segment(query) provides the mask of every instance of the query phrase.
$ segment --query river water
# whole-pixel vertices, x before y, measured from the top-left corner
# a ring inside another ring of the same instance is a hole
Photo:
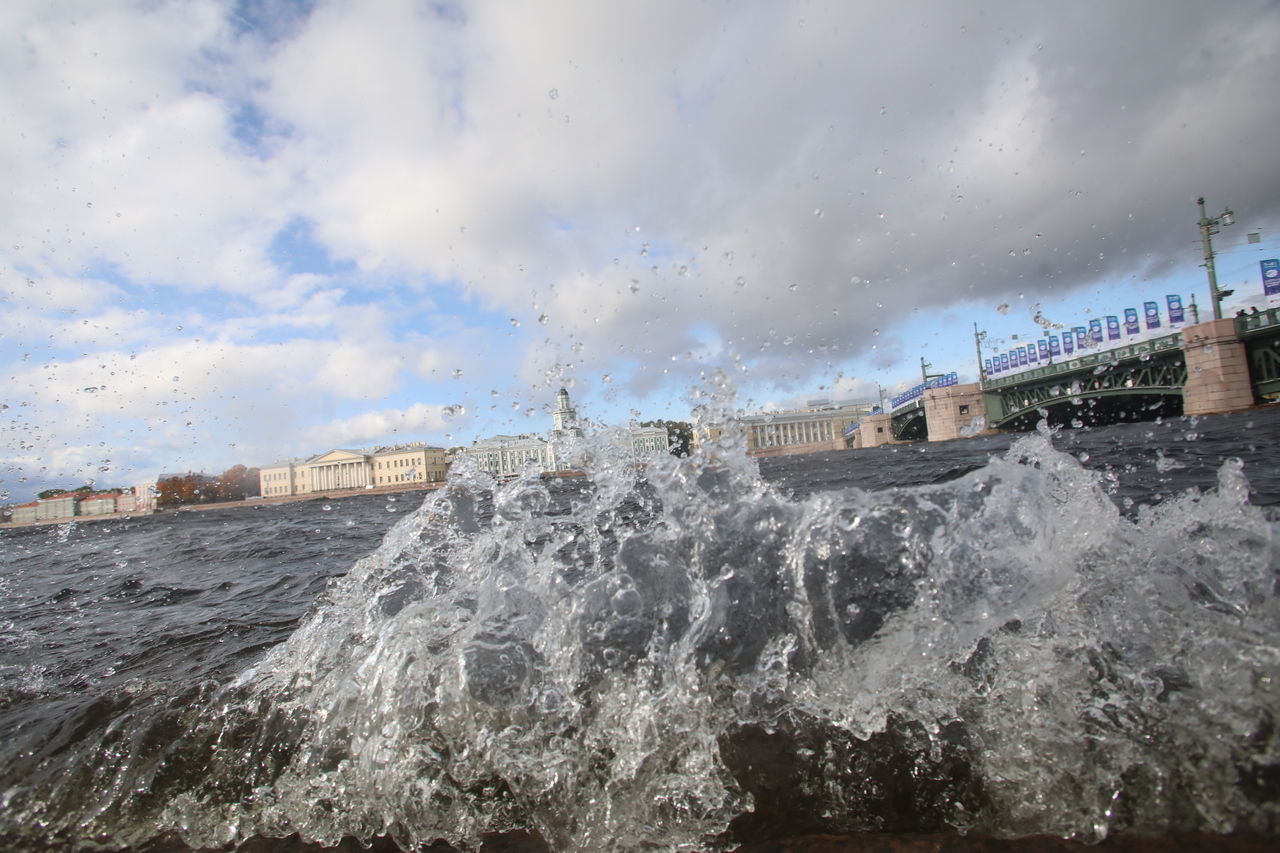
[[[0,845],[9,850],[117,848],[175,833],[194,847],[297,834],[322,843],[388,834],[405,848],[436,839],[472,846],[488,833],[528,828],[557,850],[726,849],[738,842],[810,832],[964,832],[1003,836],[1049,833],[1095,841],[1114,833],[1201,831],[1280,835],[1280,615],[1276,535],[1280,512],[1280,409],[1230,415],[751,461],[732,444],[637,471],[588,438],[577,450],[589,475],[548,481],[533,475],[498,487],[478,472],[454,471],[448,488],[423,496],[369,496],[0,531]]]

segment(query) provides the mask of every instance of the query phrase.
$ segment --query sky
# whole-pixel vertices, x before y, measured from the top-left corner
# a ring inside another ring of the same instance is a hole
[[[1223,307],[1262,303],[1258,260],[1280,256],[1280,4],[1260,0],[1042,3],[1008,2],[490,2],[214,0],[8,0],[0,33],[0,228],[0,501],[28,500],[43,487],[126,486],[166,473],[262,465],[330,450],[419,441],[449,447],[498,433],[547,432],[556,389],[567,387],[583,415],[597,424],[689,416],[697,390],[731,388],[742,411],[792,407],[813,399],[868,400],[919,382],[920,362],[976,380],[975,323],[988,349],[1175,293],[1209,310],[1195,199],[1238,220],[1215,237],[1220,285],[1238,291]]]

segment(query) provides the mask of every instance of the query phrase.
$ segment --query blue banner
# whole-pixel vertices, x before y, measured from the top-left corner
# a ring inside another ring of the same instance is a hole
[[[1280,259],[1269,259],[1260,261],[1265,296],[1280,295]]]
[[[1050,357],[1050,350],[1048,341],[1044,339],[1040,339],[1037,343],[1039,352],[1040,361],[1045,362],[1049,361]]]
[[[1138,313],[1136,309],[1132,308],[1125,308],[1124,315],[1125,331],[1127,335],[1133,336],[1140,334],[1140,327]]]
[[[1107,339],[1110,341],[1115,341],[1121,338],[1120,322],[1117,316],[1112,315],[1105,316],[1107,332]]]
[[[1089,320],[1089,337],[1092,342],[1096,344],[1103,342],[1102,326],[1102,322],[1100,318],[1094,318]]]
[[[1184,323],[1184,312],[1181,301],[1180,295],[1171,294],[1166,296],[1168,311],[1169,325],[1176,325]]]
[[[1035,343],[1031,343],[1026,346],[1028,358],[1028,362],[1033,364],[1038,362],[1038,349]]]
[[[1029,365],[1029,360],[1026,346],[1020,346],[1017,348],[1018,360],[1018,364],[1020,367]]]
[[[934,377],[893,398],[891,402],[891,408],[895,409],[922,396],[925,390],[932,388],[953,386],[958,384],[958,373],[954,372]]]
[[[1050,355],[1053,357],[1061,356],[1062,352],[1059,337],[1056,335],[1050,335],[1048,344]]]
[[[1073,328],[1075,340],[1076,350],[1084,350],[1086,346],[1086,341],[1087,329],[1083,326],[1077,326]]]
[[[1062,347],[1065,355],[1069,355],[1073,354],[1075,348],[1074,344],[1075,340],[1075,334],[1073,330],[1068,330],[1063,333],[1062,340]]]
[[[984,361],[985,372],[989,375],[993,374],[994,371],[993,366],[993,362],[991,358],[986,358]]]
[[[1144,306],[1146,329],[1150,330],[1160,328],[1161,324],[1158,303],[1153,301],[1146,301]]]
[[[1002,372],[1006,371],[1010,369],[1010,361],[1008,353],[1003,353],[999,355],[1000,361],[1000,368]]]

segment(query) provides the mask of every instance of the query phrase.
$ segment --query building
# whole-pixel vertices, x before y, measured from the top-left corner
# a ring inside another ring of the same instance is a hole
[[[116,512],[117,497],[116,493],[98,493],[81,497],[78,503],[78,514],[82,516],[91,516],[112,514]]]
[[[670,438],[666,427],[654,427],[634,426],[629,429],[629,436],[631,452],[636,459],[641,459],[670,453]]]
[[[36,521],[46,521],[77,516],[77,505],[82,493],[64,493],[47,498],[37,500]]]
[[[748,454],[754,456],[786,455],[845,448],[844,430],[871,412],[874,404],[857,402],[830,403],[823,401],[814,401],[808,408],[760,413],[740,418],[737,425],[745,432]]]
[[[37,519],[38,501],[31,502],[17,505],[10,507],[11,513],[10,521],[14,523],[34,523]]]
[[[519,475],[528,465],[535,464],[541,473],[557,470],[554,449],[551,443],[535,434],[522,434],[517,436],[501,435],[475,441],[471,446],[463,450],[460,456],[474,462],[478,469],[496,477],[513,477]]]
[[[553,414],[553,435],[558,437],[570,435],[581,436],[582,431],[578,423],[577,409],[573,407],[567,390],[563,387],[558,390],[556,401],[557,406]]]
[[[577,412],[566,389],[561,388],[556,395],[556,407],[552,414],[551,440],[545,439],[536,434],[504,435],[478,440],[459,454],[460,458],[470,459],[482,471],[499,478],[515,477],[533,464],[541,473],[576,467],[581,462],[577,458],[557,456],[556,441],[584,435]],[[625,434],[626,447],[633,457],[638,460],[658,454],[668,453],[670,448],[668,432],[664,427],[645,427],[633,426]]]
[[[265,498],[301,495],[320,492],[440,483],[446,479],[447,467],[445,449],[418,443],[413,443],[365,450],[334,449],[303,460],[297,459],[283,461],[259,468],[260,494]]]

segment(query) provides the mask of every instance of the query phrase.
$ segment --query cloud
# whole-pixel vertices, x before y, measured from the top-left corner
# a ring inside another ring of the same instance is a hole
[[[318,448],[342,447],[409,440],[420,440],[421,435],[442,433],[452,425],[462,423],[463,414],[457,412],[458,407],[422,404],[418,403],[404,410],[382,410],[363,413],[355,417],[328,422],[306,430],[306,436],[311,445]]]
[[[909,380],[944,337],[998,306],[1128,298],[1131,289],[1199,275],[1194,200],[1201,193],[1270,234],[1280,219],[1280,180],[1268,142],[1280,131],[1269,82],[1280,77],[1280,21],[1264,0],[1207,8],[1143,2],[1078,10],[999,1],[979,9],[939,1],[904,9],[874,3],[604,4],[575,0],[494,4],[120,2],[81,7],[13,2],[0,35],[0,108],[10,123],[0,145],[8,203],[0,207],[1,363],[26,416],[51,425],[42,453],[86,446],[94,433],[166,468],[181,459],[311,451],[307,436],[361,441],[394,413],[465,403],[474,415],[432,429],[494,430],[562,382],[608,411],[677,400],[714,367],[726,366],[749,400],[799,399]],[[12,407],[0,430],[22,435]],[[11,466],[28,466],[26,450],[4,457]]]

